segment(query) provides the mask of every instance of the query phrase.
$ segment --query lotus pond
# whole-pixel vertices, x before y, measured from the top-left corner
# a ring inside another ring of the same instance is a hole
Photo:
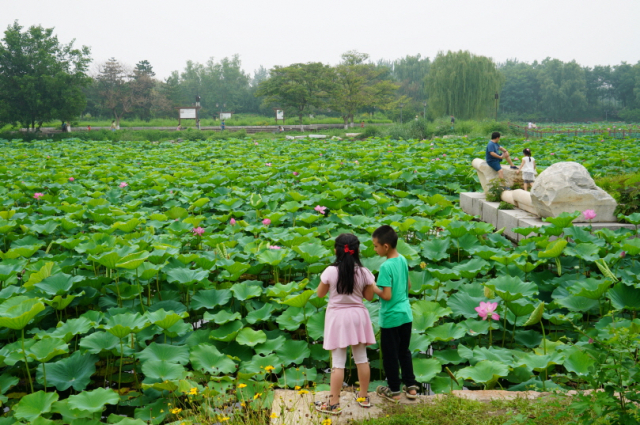
[[[416,377],[438,394],[461,388],[547,389],[594,388],[609,374],[626,386],[636,385],[640,298],[640,242],[635,231],[593,230],[570,225],[575,215],[561,216],[542,229],[518,229],[529,237],[516,246],[490,225],[475,221],[458,208],[458,192],[480,190],[470,160],[483,155],[486,139],[449,138],[431,141],[374,139],[358,142],[313,140],[295,141],[214,140],[183,142],[40,142],[0,141],[0,251],[0,401],[6,409],[0,424],[23,423],[120,424],[190,422],[190,406],[201,405],[222,419],[270,405],[273,387],[299,389],[328,388],[329,354],[321,348],[326,300],[314,296],[320,272],[333,261],[333,239],[342,232],[352,232],[360,238],[364,265],[376,273],[384,259],[376,257],[369,236],[380,224],[392,224],[400,234],[399,250],[409,262],[414,316],[412,344]],[[541,167],[563,160],[579,161],[596,175],[638,171],[640,148],[637,140],[605,141],[558,136],[528,144]],[[369,347],[374,388],[384,378],[377,346]],[[498,320],[483,320],[475,309],[483,302],[497,303]],[[366,303],[377,331],[379,302]],[[505,144],[513,152],[521,152],[525,142],[521,138]],[[625,220],[638,225],[640,218],[636,213]]]

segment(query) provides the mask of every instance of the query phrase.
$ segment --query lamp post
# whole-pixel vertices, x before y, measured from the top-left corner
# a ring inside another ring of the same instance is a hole
[[[496,92],[494,98],[495,96],[495,119],[497,122],[498,108],[498,102],[499,96],[498,92]]]
[[[427,103],[425,100],[423,103],[424,110],[423,114],[423,118],[426,119],[426,109]]]
[[[404,105],[404,103],[400,103],[399,105],[401,110],[401,125],[403,122],[402,116],[402,112]]]

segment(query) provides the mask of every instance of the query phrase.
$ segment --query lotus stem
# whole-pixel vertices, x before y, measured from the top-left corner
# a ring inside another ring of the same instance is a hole
[[[504,348],[506,336],[507,315],[507,308],[505,303],[504,310],[504,318],[503,329],[502,344],[502,348]]]
[[[120,391],[121,387],[121,375],[122,371],[123,353],[123,342],[121,337],[120,341],[121,353],[119,367],[119,384],[118,388]]]
[[[491,319],[490,317],[488,318],[489,324],[489,347],[493,346],[492,345],[492,326]]]
[[[47,387],[46,370],[45,364],[43,361],[42,365],[43,371],[44,389],[45,393],[47,392]]]
[[[21,341],[22,345],[22,348],[27,374],[29,381],[31,392],[32,393],[34,392],[32,379],[30,373],[26,352],[24,344],[24,326],[21,331],[22,335]]]

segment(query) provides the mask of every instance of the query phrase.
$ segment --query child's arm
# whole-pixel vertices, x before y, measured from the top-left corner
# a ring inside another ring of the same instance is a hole
[[[520,166],[518,170],[518,172],[520,172],[524,166],[525,164],[526,157],[524,157]]]
[[[372,285],[366,285],[363,291],[363,297],[368,301],[372,301],[374,296],[374,288],[375,284],[370,284]]]
[[[322,282],[321,281],[317,288],[317,295],[319,298],[323,298],[328,292],[330,288],[330,285]]]
[[[373,290],[375,294],[379,296],[382,300],[388,301],[390,300],[392,296],[391,287],[383,287],[383,289],[380,289],[376,284],[372,285],[373,286]]]

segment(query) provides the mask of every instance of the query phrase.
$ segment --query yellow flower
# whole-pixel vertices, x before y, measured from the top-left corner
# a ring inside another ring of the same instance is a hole
[[[247,385],[242,383],[238,385],[238,389],[239,388],[241,389],[247,387]]]
[[[164,410],[162,409],[161,408],[160,413],[164,413]]]
[[[246,406],[245,402],[242,402],[241,405],[241,407],[246,407]]]
[[[275,368],[272,366],[267,366],[263,369],[267,372],[272,372]]]
[[[327,418],[322,421],[322,425],[331,425],[332,423],[332,422],[331,418]]]
[[[171,410],[171,413],[175,415],[179,414],[182,410],[181,408],[175,408]]]
[[[357,397],[357,402],[365,402],[366,400],[366,398],[364,397],[359,397],[358,399]]]
[[[420,265],[421,268],[424,269],[426,268],[427,264],[425,262],[421,262]]]
[[[256,393],[253,398],[254,398],[254,400],[261,396],[263,394],[261,393]]]
[[[303,395],[303,394],[307,394],[310,392],[307,390],[302,390],[298,391],[298,394]]]
[[[197,387],[192,387],[190,390],[189,395],[197,395],[198,391]]]
[[[296,391],[301,389],[301,387],[300,386],[296,386],[295,385],[294,390],[296,390]]]
[[[223,417],[221,418],[220,419],[221,423],[222,422],[230,420],[230,418],[228,417]]]
[[[274,419],[278,417],[277,413],[273,412],[274,413],[271,413],[270,417]]]

